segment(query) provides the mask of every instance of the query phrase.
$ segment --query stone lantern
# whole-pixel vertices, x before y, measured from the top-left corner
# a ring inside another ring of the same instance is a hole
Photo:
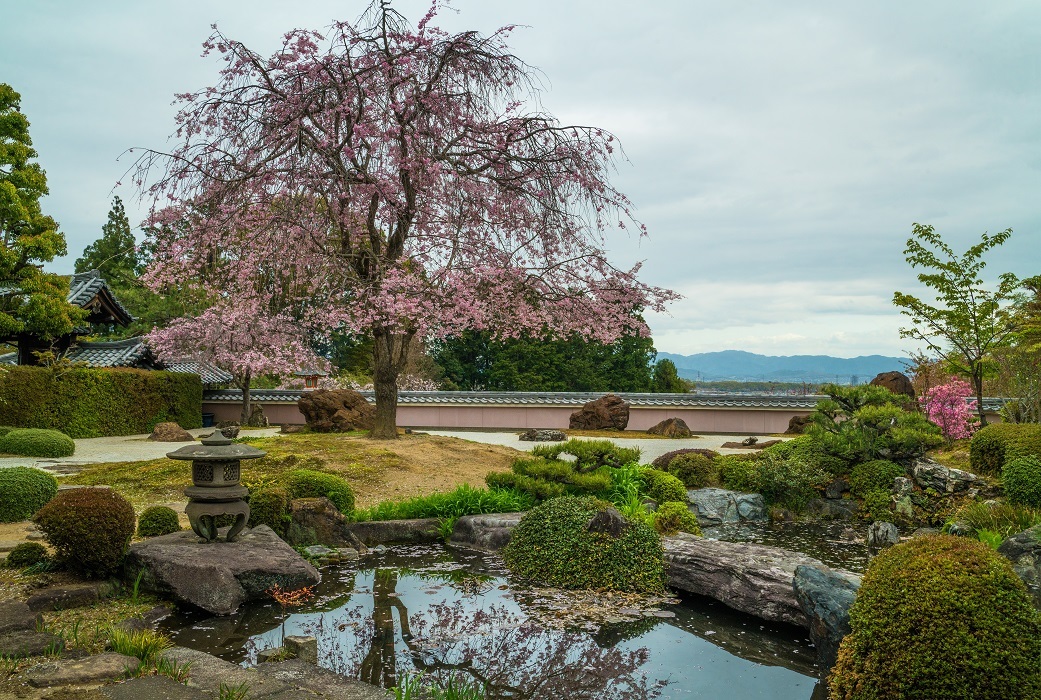
[[[188,445],[167,454],[170,459],[191,461],[193,485],[184,490],[190,501],[185,509],[193,531],[208,543],[217,539],[217,517],[223,515],[234,515],[235,520],[225,538],[232,543],[247,524],[250,512],[249,506],[244,499],[248,494],[248,489],[240,484],[241,460],[263,457],[265,452],[248,445],[234,443],[218,430],[196,445]]]

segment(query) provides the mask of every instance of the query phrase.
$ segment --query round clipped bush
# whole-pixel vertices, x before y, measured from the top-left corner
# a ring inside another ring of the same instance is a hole
[[[831,700],[991,700],[1041,697],[1041,615],[1034,609],[1023,582],[1017,577],[1009,562],[982,543],[968,538],[939,535],[916,538],[883,551],[871,562],[850,612],[850,632],[843,640],[829,682]]]
[[[712,450],[700,448],[685,448],[668,452],[656,458],[652,461],[651,466],[660,470],[668,471],[668,467],[674,458],[683,454],[687,454],[694,453],[701,454],[711,460],[719,456],[718,452]]]
[[[53,476],[38,469],[27,467],[13,467],[0,470],[0,522],[16,522],[28,519],[56,495],[58,490],[58,483]]]
[[[1006,462],[1017,457],[1032,456],[1041,457],[1041,424],[1019,424],[997,423],[985,426],[975,433],[970,443],[970,468],[974,473],[996,476],[1000,475]]]
[[[685,532],[701,536],[701,532],[697,518],[684,502],[673,502],[662,503],[654,514],[652,523],[655,530],[662,535],[667,536],[675,535],[679,532]]]
[[[714,460],[698,452],[690,452],[676,457],[669,463],[668,472],[676,477],[688,488],[697,489],[717,484],[719,480],[719,470]]]
[[[256,490],[249,495],[250,514],[249,525],[253,527],[260,525],[266,525],[282,538],[286,537],[291,516],[291,500],[286,489],[275,487]]]
[[[644,493],[659,504],[672,501],[685,502],[687,494],[686,488],[681,480],[669,473],[654,469],[642,469],[640,475],[644,488]]]
[[[291,472],[285,476],[284,483],[290,499],[324,497],[328,498],[343,515],[350,515],[354,509],[354,496],[353,491],[347,481],[341,477],[327,473],[304,469],[299,469]]]
[[[879,459],[866,462],[855,465],[851,471],[849,479],[851,492],[855,495],[862,498],[870,491],[879,490],[891,490],[896,478],[905,475],[905,471],[902,466],[893,462]]]
[[[4,453],[25,456],[55,458],[72,456],[75,451],[75,444],[72,438],[57,430],[26,428],[12,430],[0,438],[0,453]]]
[[[181,528],[177,512],[170,508],[165,506],[153,506],[144,510],[138,518],[137,535],[141,537],[154,537],[178,532]]]
[[[566,496],[547,501],[531,509],[514,529],[511,540],[503,552],[504,561],[514,573],[546,585],[570,589],[602,588],[625,591],[660,592],[664,590],[665,574],[661,539],[651,527],[643,523],[617,519],[622,517],[609,504],[591,497]],[[601,524],[622,526],[616,534],[606,530]]]
[[[1041,508],[1041,456],[1024,456],[1015,458],[1005,463],[1002,472],[1005,494],[1009,501],[1016,504],[1037,508]]]
[[[61,492],[39,511],[34,518],[48,542],[55,550],[59,561],[67,568],[88,577],[105,577],[114,572],[122,560],[135,529],[135,515],[131,504],[113,489],[93,488],[81,488]]]
[[[23,542],[12,549],[8,554],[6,560],[6,565],[11,568],[25,568],[39,563],[43,561],[47,558],[47,550],[43,545],[37,542]]]

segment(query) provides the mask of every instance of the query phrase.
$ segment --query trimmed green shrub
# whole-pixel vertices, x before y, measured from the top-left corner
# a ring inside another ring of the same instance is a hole
[[[1037,508],[1041,508],[1041,456],[1022,456],[1006,461],[1002,471],[1002,477],[1006,496],[1011,503]]]
[[[607,468],[603,467],[591,472],[578,470],[577,464],[538,456],[532,459],[524,458],[515,460],[511,467],[512,473],[494,473],[486,475],[486,482],[490,488],[507,488],[525,492],[539,500],[545,500],[567,494],[606,497],[612,488],[612,480]]]
[[[691,452],[676,457],[669,463],[667,471],[681,481],[687,488],[696,489],[717,485],[720,478],[718,466],[714,460],[698,452]]]
[[[3,437],[16,428],[12,426],[0,426],[0,437]]]
[[[181,530],[178,514],[171,508],[164,506],[153,506],[144,510],[138,518],[137,535],[141,537],[154,537],[177,532]]]
[[[901,465],[885,460],[872,460],[854,466],[850,474],[850,490],[855,496],[862,497],[870,491],[879,489],[888,491],[892,488],[896,478],[905,475],[905,470]]]
[[[382,502],[371,508],[355,512],[353,520],[357,521],[430,518],[454,519],[462,516],[492,513],[518,512],[527,510],[535,504],[535,499],[531,494],[513,489],[483,489],[464,484],[449,492],[435,493],[398,502]]]
[[[661,504],[652,516],[652,525],[657,532],[664,536],[669,536],[684,532],[701,536],[701,532],[696,515],[691,512],[686,503],[682,502],[666,502]]]
[[[590,497],[565,496],[547,501],[531,509],[514,530],[511,541],[503,551],[503,559],[513,572],[546,585],[571,589],[603,588],[623,591],[660,592],[664,590],[665,577],[662,545],[659,535],[650,527],[640,522],[628,522],[618,539],[605,532],[589,532],[588,525],[593,517],[609,508],[609,504]]]
[[[28,519],[56,495],[58,491],[58,481],[51,475],[38,469],[27,467],[0,468],[0,522],[16,522]]]
[[[88,577],[104,577],[114,573],[119,566],[134,532],[135,516],[131,504],[113,489],[91,488],[80,488],[60,492],[33,517],[48,542],[56,551],[59,562],[69,569]]]
[[[30,428],[12,430],[0,438],[0,453],[14,454],[21,456],[44,457],[52,458],[73,456],[75,449],[75,443],[70,437],[57,430]]]
[[[650,465],[659,470],[667,471],[670,464],[675,457],[685,454],[700,454],[711,460],[719,456],[720,453],[712,450],[699,448],[686,448],[668,452],[654,459]]]
[[[187,429],[201,427],[202,383],[197,375],[129,369],[96,369],[74,368],[58,371],[44,367],[15,366],[10,368],[0,379],[0,422],[18,427],[59,429],[72,438],[149,433],[158,422],[173,421]]]
[[[891,511],[892,501],[890,489],[873,489],[864,493],[862,497],[864,502],[865,509],[870,516],[875,519],[887,519]]]
[[[640,478],[643,484],[643,492],[649,497],[660,504],[674,501],[685,502],[687,497],[687,490],[682,481],[671,474],[654,469],[645,468],[640,470]]]
[[[336,475],[305,469],[299,469],[288,473],[283,480],[286,489],[291,499],[304,498],[327,497],[343,515],[351,516],[354,509],[354,494],[348,482],[344,479]]]
[[[809,436],[804,436],[797,438],[783,441],[775,445],[765,448],[764,452],[776,455],[784,459],[796,459],[812,466],[816,466],[833,475],[842,475],[848,472],[849,466],[847,461],[828,452],[823,444]]]
[[[1041,617],[1008,561],[974,539],[941,535],[916,538],[883,551],[871,562],[849,614],[851,631],[843,640],[829,682],[831,700],[938,700],[999,700],[1041,697]]]
[[[249,498],[250,513],[249,524],[252,527],[260,525],[267,525],[277,534],[284,539],[287,535],[291,517],[291,500],[288,492],[285,488],[277,487],[269,487],[251,491]]]
[[[818,496],[818,491],[828,482],[829,476],[819,465],[808,464],[796,458],[784,459],[764,449],[759,455],[723,456],[716,460],[720,468],[721,479],[726,488],[738,491],[761,493],[768,505],[778,505],[799,513],[810,500]]]
[[[1015,457],[1030,456],[1041,456],[1041,424],[1020,424],[998,423],[987,425],[976,432],[970,442],[970,468],[974,473],[995,476],[999,476],[1006,461]]]
[[[564,443],[536,445],[531,451],[532,455],[553,460],[558,459],[561,454],[568,454],[576,458],[574,465],[576,470],[582,472],[593,471],[605,466],[617,467],[634,462],[638,463],[640,458],[640,449],[620,447],[608,440],[593,440],[571,439]]]
[[[12,568],[24,568],[35,565],[45,560],[48,554],[46,548],[41,544],[37,542],[23,542],[12,549],[8,554],[5,562],[7,567]]]

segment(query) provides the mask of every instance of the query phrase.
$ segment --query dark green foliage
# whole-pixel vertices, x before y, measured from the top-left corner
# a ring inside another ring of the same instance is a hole
[[[0,438],[0,453],[4,453],[24,456],[57,458],[72,456],[75,451],[75,443],[70,437],[57,430],[33,428],[15,429]]]
[[[59,429],[72,438],[78,438],[149,433],[158,422],[173,421],[187,429],[201,427],[202,384],[196,375],[128,369],[89,369],[79,368],[58,370],[41,367],[16,366],[9,369],[0,379],[0,423],[23,427]]]
[[[580,471],[592,471],[604,466],[617,467],[631,463],[638,463],[640,458],[640,449],[620,447],[608,440],[595,440],[571,439],[564,443],[537,445],[531,451],[534,456],[539,456],[557,460],[562,453],[576,457],[575,468]]]
[[[686,502],[686,488],[681,480],[669,473],[653,469],[643,468],[639,474],[643,484],[642,492],[659,504],[676,501]]]
[[[104,577],[116,572],[134,532],[135,518],[131,504],[114,490],[98,488],[80,488],[61,492],[39,511],[34,518],[49,544],[55,549],[59,561],[67,568],[88,577]]]
[[[957,511],[951,521],[965,522],[975,531],[987,530],[1000,533],[1004,539],[1031,528],[1041,523],[1041,508],[1033,508],[1001,501],[991,501],[981,502],[975,501],[967,504]]]
[[[718,452],[712,450],[697,448],[686,448],[668,452],[654,459],[651,464],[654,468],[668,472],[668,467],[673,459],[680,455],[694,453],[701,454],[712,460],[720,455]]]
[[[2,437],[17,428],[10,426],[0,426],[0,437]]]
[[[43,545],[37,542],[23,542],[12,549],[8,554],[5,561],[6,566],[10,568],[24,568],[35,565],[43,561],[47,558],[47,550]]]
[[[868,385],[849,387],[827,384],[821,388],[831,398],[818,402],[806,434],[829,455],[845,462],[847,468],[857,463],[880,458],[896,461],[920,457],[929,449],[939,446],[943,440],[940,429],[919,412],[905,409],[911,399],[890,392],[883,387]]]
[[[873,460],[868,462],[861,463],[854,466],[850,475],[850,490],[855,496],[862,497],[871,490],[883,490],[888,492],[892,487],[896,478],[905,475],[905,470],[901,465],[885,460]]]
[[[177,532],[181,529],[177,513],[171,508],[164,506],[151,506],[142,512],[138,519],[137,536],[142,537],[154,537]]]
[[[462,516],[495,513],[518,512],[527,510],[535,504],[535,497],[528,493],[513,489],[482,489],[463,484],[451,492],[431,494],[399,502],[383,502],[371,508],[355,512],[354,521],[431,518],[454,519]]]
[[[876,488],[867,491],[863,494],[864,508],[871,517],[875,519],[887,519],[891,511],[892,501],[891,492],[887,489],[880,489]]]
[[[565,495],[568,491],[567,487],[561,483],[545,481],[514,472],[494,472],[486,475],[486,483],[492,490],[505,489],[516,490],[530,495],[540,501],[554,498]]]
[[[658,534],[646,524],[631,521],[617,540],[606,533],[588,531],[587,527],[593,516],[611,506],[594,498],[565,496],[547,501],[531,509],[515,529],[510,543],[503,551],[503,559],[513,572],[546,585],[572,589],[604,588],[614,590],[648,592],[660,592],[664,590],[665,577],[662,544]]]
[[[75,273],[81,273],[97,269],[112,288],[121,287],[133,282],[141,271],[141,263],[134,237],[121,199],[115,196],[109,213],[107,223],[102,226],[102,237],[85,248],[82,256],[75,261]]]
[[[883,551],[871,562],[850,612],[851,633],[844,638],[829,683],[831,700],[1000,700],[1041,697],[1041,618],[1008,561],[974,539],[940,535],[916,538]]]
[[[757,455],[722,456],[716,460],[724,487],[737,491],[761,493],[767,504],[781,506],[796,512],[801,511],[809,501],[817,496],[830,477],[820,466],[807,463],[794,458],[787,460],[765,450]]]
[[[697,518],[690,510],[685,502],[670,501],[661,504],[652,516],[652,525],[657,532],[664,536],[671,536],[680,532],[684,532],[701,536],[701,532]]]
[[[667,468],[668,472],[680,480],[687,488],[696,489],[717,485],[720,479],[719,470],[715,461],[698,452],[683,454],[672,459]]]
[[[51,475],[38,469],[26,467],[0,468],[0,522],[15,522],[27,520],[55,496],[58,490],[57,480]]]
[[[249,498],[250,513],[249,526],[254,527],[260,525],[266,525],[282,538],[286,537],[291,519],[291,499],[287,490],[279,487],[268,487],[251,491]]]
[[[354,494],[348,482],[341,477],[331,474],[305,469],[299,469],[288,473],[282,480],[291,499],[304,498],[327,497],[343,515],[349,516],[353,513],[354,505]]]
[[[784,441],[769,447],[765,451],[785,459],[795,459],[814,466],[818,466],[830,474],[835,475],[845,474],[849,468],[849,464],[843,459],[830,454],[822,443],[809,436],[802,436],[797,438]]]
[[[657,360],[653,367],[652,378],[650,387],[650,391],[654,393],[685,393],[688,389],[688,383],[679,377],[675,364],[670,360],[667,359]]]
[[[1021,424],[999,423],[985,426],[974,434],[970,443],[970,468],[974,473],[995,476],[1001,474],[1006,460],[1021,456],[1041,456],[1041,424]]]
[[[628,335],[611,345],[586,340],[576,335],[566,339],[547,339],[524,336],[514,339],[494,340],[488,331],[465,331],[462,335],[440,341],[431,348],[431,355],[443,371],[446,388],[459,390],[536,391],[645,392],[651,390],[651,363],[655,354],[652,338]]]
[[[1006,496],[1011,503],[1037,508],[1041,508],[1041,456],[1023,456],[1014,458],[1006,462],[1002,471],[1002,477]]]

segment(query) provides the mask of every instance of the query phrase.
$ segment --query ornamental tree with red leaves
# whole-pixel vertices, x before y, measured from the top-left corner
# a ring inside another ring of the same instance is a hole
[[[971,437],[979,425],[979,419],[972,414],[977,408],[977,400],[967,401],[968,397],[972,396],[973,390],[969,383],[952,377],[947,383],[933,387],[919,400],[927,417],[940,428],[945,438],[949,441]]]
[[[433,26],[437,3],[414,28],[384,0],[377,0],[356,23],[337,22],[324,34],[299,29],[286,33],[281,50],[266,58],[216,30],[203,47],[224,60],[217,85],[182,96],[173,152],[149,151],[137,161],[137,182],[155,201],[150,223],[159,232],[150,279],[159,286],[198,272],[216,249],[224,252],[236,276],[278,276],[300,321],[309,327],[370,334],[374,340],[375,438],[396,438],[397,380],[413,341],[476,329],[511,338],[527,331],[561,338],[575,332],[609,343],[628,331],[649,332],[632,314],[634,307],[659,311],[677,294],[638,281],[639,266],[618,270],[606,260],[605,237],[608,229],[634,227],[644,236],[629,199],[609,184],[617,147],[614,136],[594,126],[564,126],[540,108],[536,72],[507,49],[511,26],[485,36],[473,31],[451,35]],[[167,226],[190,211],[206,211],[191,227]]]

